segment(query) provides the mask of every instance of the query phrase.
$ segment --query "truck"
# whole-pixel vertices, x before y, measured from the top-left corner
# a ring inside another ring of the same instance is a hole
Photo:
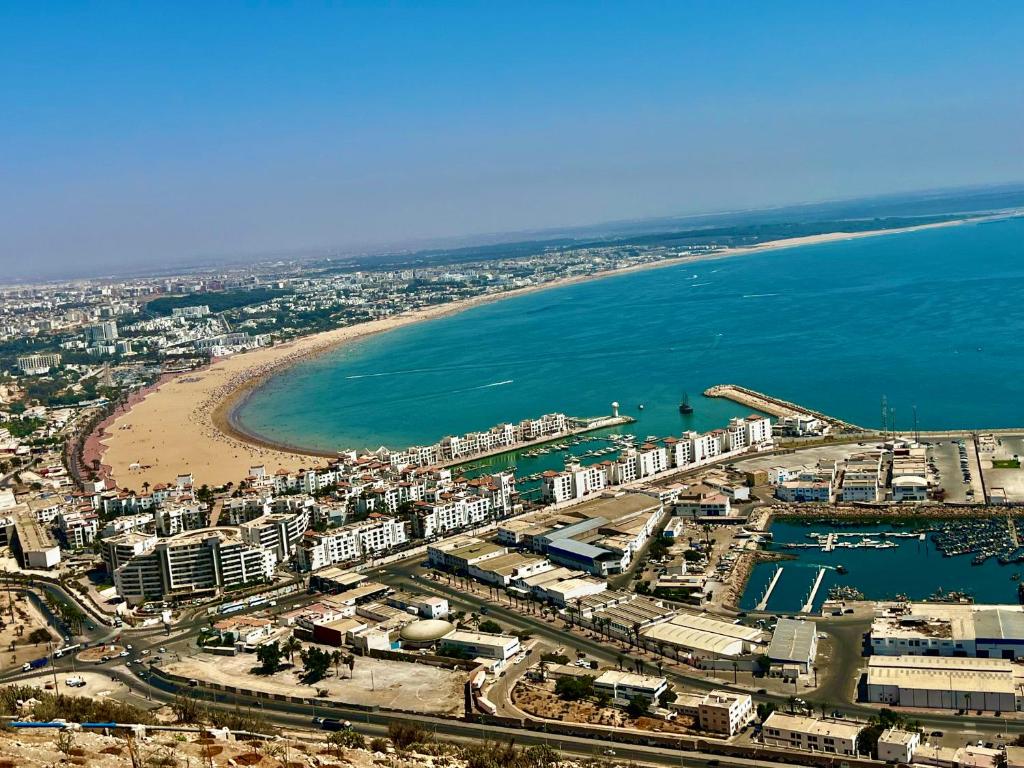
[[[74,676],[66,679],[66,685],[69,687],[84,687],[86,684],[83,678],[79,676]]]
[[[76,645],[71,645],[58,649],[54,653],[55,657],[59,658],[66,654],[74,652],[80,650],[82,646],[79,644],[74,644]]]
[[[46,666],[50,662],[47,656],[24,663],[22,667],[22,671],[26,672]]]
[[[352,728],[351,722],[347,720],[343,721],[333,718],[313,717],[313,723],[319,725],[323,730],[336,731],[348,730]]]

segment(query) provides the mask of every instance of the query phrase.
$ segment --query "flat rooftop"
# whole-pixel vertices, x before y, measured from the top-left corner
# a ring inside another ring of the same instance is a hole
[[[448,551],[447,554],[451,557],[466,560],[471,560],[479,558],[498,551],[505,552],[505,547],[488,541],[478,540]]]
[[[783,618],[778,620],[767,653],[768,657],[773,661],[787,661],[807,663],[813,656],[812,650],[815,648],[817,627],[813,622]]]
[[[771,713],[764,723],[764,729],[774,728],[826,737],[854,740],[865,726],[846,721],[834,719],[820,719],[796,715],[776,711]]]
[[[461,630],[456,630],[442,637],[443,641],[459,642],[469,644],[504,648],[511,643],[517,642],[517,638],[512,636],[496,634],[484,633]]]
[[[603,517],[610,521],[615,521],[625,516],[659,508],[662,504],[656,497],[638,493],[626,493],[610,497],[600,497],[572,507],[574,513],[586,517]]]

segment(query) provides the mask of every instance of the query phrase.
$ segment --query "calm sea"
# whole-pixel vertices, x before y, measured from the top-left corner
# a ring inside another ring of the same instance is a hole
[[[912,530],[888,526],[854,525],[839,528],[825,524],[806,525],[780,522],[772,525],[773,549],[798,557],[795,561],[758,563],[751,575],[739,607],[748,611],[756,606],[773,576],[777,565],[782,567],[782,574],[766,605],[769,611],[792,613],[799,611],[815,581],[820,567],[828,569],[814,601],[814,610],[819,610],[831,587],[841,585],[857,588],[869,599],[890,599],[901,593],[912,599],[928,598],[937,590],[968,592],[979,603],[1016,603],[1018,582],[1011,577],[1024,573],[1022,565],[1000,565],[995,557],[978,566],[972,565],[973,556],[969,554],[945,558],[936,548],[928,534],[923,542],[915,538],[890,538],[897,546],[889,549],[841,548],[827,553],[817,549],[784,549],[784,543],[810,543],[807,533],[836,531],[867,534],[872,540],[883,541],[881,533]],[[834,569],[842,563],[849,572],[843,576]],[[843,541],[859,541],[861,537],[851,537]]]
[[[640,437],[714,428],[747,411],[729,403],[701,398],[700,391],[715,383],[737,382],[873,428],[879,423],[879,401],[886,394],[899,428],[910,429],[915,404],[922,429],[1024,426],[1024,398],[1020,398],[1024,353],[1024,220],[1017,219],[809,246],[636,273],[546,291],[478,307],[464,313],[377,336],[296,367],[279,376],[251,397],[239,417],[247,428],[271,439],[319,449],[410,445],[551,411],[587,416],[608,413],[613,399],[640,422],[629,430]],[[677,410],[681,395],[689,393],[696,412],[685,418]]]

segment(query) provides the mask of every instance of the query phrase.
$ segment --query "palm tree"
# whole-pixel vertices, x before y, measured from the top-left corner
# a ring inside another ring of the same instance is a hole
[[[282,644],[282,650],[288,654],[289,662],[293,662],[293,657],[295,652],[300,650],[302,646],[298,638],[293,634]]]
[[[791,695],[787,699],[787,704],[790,714],[793,714],[794,712],[796,702],[795,697]]]
[[[624,660],[625,662],[625,657],[621,654],[618,654],[616,658],[617,667],[621,672],[623,665]]]
[[[734,674],[734,685],[736,685],[738,681],[738,661],[732,661],[732,666]]]
[[[348,654],[345,662],[349,669],[349,677],[351,678],[353,674],[354,670],[355,662],[355,654]]]
[[[818,677],[817,677],[819,669],[817,665],[813,665],[812,668],[814,676],[814,685],[816,689],[818,685]]]
[[[341,662],[345,660],[345,655],[342,651],[338,650],[334,650],[331,654],[331,661],[335,668],[336,673],[336,677],[340,677],[340,673],[339,669]]]

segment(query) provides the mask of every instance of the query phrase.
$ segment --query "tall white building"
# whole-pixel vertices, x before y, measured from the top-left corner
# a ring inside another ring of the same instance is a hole
[[[324,567],[386,552],[391,549],[408,541],[408,522],[395,518],[375,516],[365,521],[353,523],[322,533],[308,532],[303,538],[297,553],[297,559],[302,569],[314,571]]]
[[[268,582],[272,579],[277,560],[273,552],[243,541],[237,530],[222,528],[210,528],[185,533],[161,540],[132,557],[114,571],[114,582],[119,595],[134,605],[149,600],[172,600],[219,594],[223,590],[254,583]]]

